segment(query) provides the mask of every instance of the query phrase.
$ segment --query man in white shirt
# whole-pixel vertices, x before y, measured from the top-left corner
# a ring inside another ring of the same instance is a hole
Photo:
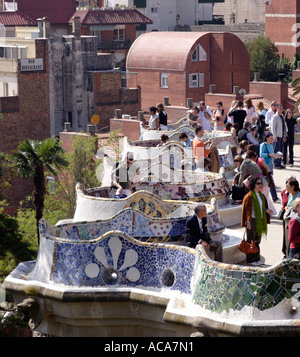
[[[200,101],[199,104],[199,112],[198,116],[201,120],[201,124],[204,130],[211,130],[211,122],[210,124],[211,116],[211,110],[209,106],[206,106],[204,101]]]
[[[273,101],[269,109],[266,114],[265,121],[266,125],[270,127],[270,131],[273,132],[273,127],[272,129],[273,122],[273,118],[276,113],[277,109],[277,105],[276,101]]]

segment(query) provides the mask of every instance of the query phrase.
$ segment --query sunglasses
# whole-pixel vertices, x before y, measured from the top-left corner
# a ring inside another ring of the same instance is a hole
[[[256,182],[256,185],[262,185],[262,182]]]

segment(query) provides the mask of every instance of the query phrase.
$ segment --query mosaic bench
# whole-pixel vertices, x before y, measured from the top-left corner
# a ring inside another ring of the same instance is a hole
[[[182,226],[182,221],[187,219],[194,214],[194,209],[198,202],[163,200],[158,196],[150,192],[141,190],[136,192],[128,197],[123,199],[109,198],[107,189],[99,188],[89,189],[85,190],[80,184],[76,184],[76,208],[72,222],[92,221],[118,219],[114,217],[119,215],[124,211],[130,209],[143,215],[143,225],[147,220],[147,225],[153,225],[154,221],[158,222],[163,222],[168,225],[176,220],[180,221]],[[225,226],[220,216],[219,209],[214,198],[210,204],[206,204],[207,209],[208,229],[211,234],[218,234],[225,230]],[[142,221],[142,217],[136,215]]]
[[[76,240],[85,240],[94,239],[109,231],[119,230],[140,241],[149,242],[183,242],[186,229],[186,222],[192,216],[174,217],[171,216],[163,218],[160,211],[156,210],[155,216],[151,217],[145,214],[146,205],[141,202],[142,198],[138,204],[140,209],[134,209],[134,204],[127,208],[120,211],[113,216],[107,219],[85,222],[75,222],[63,224],[58,224],[51,228],[52,234],[58,237]],[[208,215],[208,230],[212,237],[223,232],[225,228],[218,216],[216,210]]]
[[[273,308],[280,304],[280,306],[288,311],[289,318],[293,316],[293,303],[297,308],[297,318],[300,318],[300,293],[300,261],[295,259],[285,259],[272,266],[266,268],[222,263],[217,262],[210,259],[203,248],[198,244],[195,265],[195,276],[197,277],[194,283],[193,295],[192,299],[194,304],[203,308],[211,312],[225,313],[234,312],[238,315],[243,315],[243,311],[247,314],[248,309],[244,307],[252,307],[253,319],[263,316],[262,312]],[[299,302],[290,300],[292,297],[296,297]],[[283,301],[288,300],[290,301],[284,306]],[[263,318],[269,318],[266,313]],[[276,312],[272,319],[276,317]],[[270,320],[272,315],[269,315]]]
[[[141,168],[146,168],[156,163],[163,163],[174,169],[182,169],[182,160],[188,161],[192,167],[194,160],[193,148],[189,147],[185,147],[178,141],[170,141],[163,146],[158,147],[153,145],[157,145],[157,141],[141,141],[135,142],[129,141],[126,136],[123,141],[123,146],[120,147],[121,155],[121,161],[126,158],[127,153],[131,153],[133,155],[134,161],[141,165]],[[222,138],[217,138],[216,140],[220,141],[222,148],[218,148],[221,168],[224,168],[225,172],[225,177],[232,179],[234,175],[234,171],[235,167],[231,144]],[[112,163],[116,165],[116,160]]]
[[[104,330],[113,336],[114,331],[108,327],[125,322],[120,316],[120,311],[126,311],[122,315],[126,321],[127,332],[122,330],[124,335],[130,335],[127,328],[132,328],[141,317],[152,316],[152,322],[174,326],[180,326],[176,336],[186,333],[187,326],[211,336],[237,335],[248,336],[273,336],[279,333],[283,336],[299,335],[300,323],[300,260],[284,260],[269,268],[251,267],[233,264],[215,262],[208,257],[203,247],[199,245],[194,249],[174,245],[140,242],[120,231],[111,231],[96,239],[81,241],[53,236],[52,228],[42,220],[40,224],[40,244],[39,253],[36,261],[22,263],[4,280],[4,288],[13,293],[16,302],[29,297],[35,302],[35,312],[32,316],[34,328],[43,333],[81,336],[96,330],[100,337]],[[126,313],[128,309],[138,309],[138,314]],[[132,336],[136,336],[136,330],[132,329]]]
[[[41,242],[39,255],[34,268],[28,279],[50,282],[54,284],[60,284],[80,287],[89,286],[93,287],[104,286],[148,287],[169,289],[185,293],[191,293],[190,286],[194,265],[194,250],[183,246],[145,243],[138,241],[121,231],[111,231],[91,240],[76,240],[51,236],[52,228],[40,220],[40,230]],[[47,255],[47,259],[42,257]]]
[[[186,133],[192,140],[195,136],[195,128],[186,123],[181,126],[177,127],[174,130],[172,125],[168,126],[170,130],[166,131],[156,130],[151,130],[141,127],[140,128],[140,141],[160,141],[162,134],[168,135],[170,142],[171,140],[180,141],[179,137],[182,132]],[[211,130],[211,131],[208,130],[204,132],[203,140],[206,141],[210,139],[214,142],[217,147],[224,149],[229,145],[238,146],[238,141],[236,135],[232,135],[230,132],[218,131]]]

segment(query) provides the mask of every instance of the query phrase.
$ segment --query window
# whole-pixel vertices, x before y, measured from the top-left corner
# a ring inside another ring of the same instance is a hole
[[[3,82],[3,94],[4,98],[5,96],[9,96],[9,84],[5,82]]]
[[[11,58],[11,48],[9,47],[5,47],[5,57],[7,58]]]
[[[18,47],[12,47],[12,58],[17,59],[18,57]]]
[[[205,51],[202,46],[198,45],[195,49],[192,54],[192,62],[199,61],[206,61],[207,59],[207,55]]]
[[[115,29],[114,32],[114,41],[124,41],[125,39],[125,29]]]
[[[199,87],[204,87],[204,73],[199,73]]]
[[[191,73],[193,74],[189,74],[189,87],[192,88],[204,87],[204,73]]]
[[[161,88],[168,88],[168,74],[166,73],[161,73]]]
[[[198,53],[197,48],[196,48],[193,53],[192,56],[192,62],[198,61]]]
[[[21,48],[21,58],[27,58],[27,48]]]

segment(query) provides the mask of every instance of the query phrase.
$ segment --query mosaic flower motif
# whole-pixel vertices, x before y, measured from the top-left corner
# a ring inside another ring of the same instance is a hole
[[[119,238],[115,237],[109,240],[108,245],[109,246],[113,263],[113,266],[110,265],[107,258],[104,247],[96,247],[94,254],[96,258],[106,269],[106,271],[110,278],[110,281],[115,281],[118,279],[120,272],[124,271],[127,269],[126,273],[126,277],[129,281],[134,282],[140,279],[140,273],[138,269],[134,267],[138,260],[138,254],[134,249],[130,249],[125,252],[124,261],[122,265],[118,269],[118,264],[120,256],[122,249],[122,243]],[[99,264],[91,263],[86,266],[85,272],[88,277],[93,278],[97,277],[100,272]]]

